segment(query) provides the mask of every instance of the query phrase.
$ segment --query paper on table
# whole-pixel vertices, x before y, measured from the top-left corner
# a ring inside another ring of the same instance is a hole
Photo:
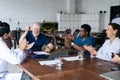
[[[48,60],[46,61],[40,61],[38,62],[42,65],[54,65],[55,64],[55,60]]]
[[[33,53],[35,53],[35,54],[39,55],[46,54],[44,55],[48,55],[50,54],[44,51],[37,51]]]
[[[69,61],[80,60],[84,60],[84,58],[80,58],[77,56],[73,56],[75,57],[66,57],[62,59]]]

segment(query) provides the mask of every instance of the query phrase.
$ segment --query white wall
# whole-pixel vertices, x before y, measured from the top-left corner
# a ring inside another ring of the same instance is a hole
[[[34,22],[38,21],[42,22],[43,20],[50,21],[56,21],[56,14],[60,11],[67,12],[67,0],[0,0],[0,20],[2,21],[6,21],[11,25],[11,29],[15,29],[16,25],[15,23],[16,21],[20,21],[20,25],[24,30],[25,25],[32,24]],[[99,11],[107,11],[107,13],[105,15],[105,20],[104,27],[109,23],[110,15],[110,6],[118,5],[120,4],[120,0],[75,0],[76,5],[75,8],[76,11],[74,11],[78,13],[80,12],[95,13],[99,13]]]
[[[103,25],[105,26],[103,27],[99,26],[102,28],[105,28],[109,22],[110,20],[110,6],[120,5],[118,4],[120,4],[120,0],[76,0],[76,8],[77,6],[76,11],[77,13],[81,12],[92,13],[99,13],[99,11],[106,11],[105,15],[102,16],[106,17],[102,19],[105,19]],[[81,2],[80,4],[78,3]]]
[[[16,25],[16,23],[15,25],[16,21],[20,21],[20,25],[24,30],[25,25],[32,24],[34,22],[38,21],[42,22],[43,20],[50,21],[56,21],[56,14],[60,11],[66,12],[67,10],[66,0],[0,0],[0,20],[8,22],[11,25],[11,29],[15,29]]]

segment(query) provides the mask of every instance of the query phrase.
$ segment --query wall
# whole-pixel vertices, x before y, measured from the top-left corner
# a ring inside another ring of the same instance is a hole
[[[65,31],[67,29],[71,29],[72,30],[72,34],[76,29],[79,29],[82,24],[89,24],[91,26],[92,30],[90,31],[95,32],[99,32],[99,14],[98,13],[90,14],[76,14],[72,13],[74,14],[70,13],[61,13],[63,14],[58,14],[57,17],[58,21],[57,19],[58,23],[58,28],[59,26],[58,30],[61,31]]]
[[[120,4],[120,0],[76,0],[76,13],[84,12],[85,13],[99,13],[101,11],[106,11],[106,13],[102,15],[100,13],[100,16],[103,17],[101,18],[106,20],[100,20],[105,22],[100,22],[101,24],[99,25],[104,25],[99,27],[101,28],[103,28],[99,30],[105,29],[104,28],[106,27],[110,20],[110,6],[120,5],[118,4]],[[78,3],[81,2],[80,4]]]
[[[16,25],[15,23],[16,21],[20,21],[20,26],[24,29],[25,26],[29,24],[31,25],[34,22],[38,21],[42,22],[43,20],[50,21],[56,21],[56,14],[61,11],[66,12],[67,12],[67,0],[0,0],[0,20],[5,21],[6,21],[11,25],[11,29],[15,29]],[[102,28],[106,27],[106,26],[109,22],[110,16],[110,6],[118,5],[120,4],[120,0],[75,0],[75,9],[76,11],[74,12],[78,13],[83,12],[87,12],[89,14],[99,13],[99,11],[104,11],[108,12],[104,15],[106,17],[104,18],[103,16],[104,21],[105,22],[100,24],[104,25],[104,27],[99,26],[101,27],[99,28]]]
[[[38,21],[42,22],[43,20],[50,21],[56,21],[56,14],[61,11],[65,12],[66,10],[67,12],[67,7],[66,2],[68,1],[64,0],[0,0],[0,20],[8,22],[11,26],[11,29],[15,29],[16,25],[16,23],[15,25],[16,21],[20,21],[20,25],[22,28],[23,30],[25,26],[29,24],[31,25],[34,22]]]

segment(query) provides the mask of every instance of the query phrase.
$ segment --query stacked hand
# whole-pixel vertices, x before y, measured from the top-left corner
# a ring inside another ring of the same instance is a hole
[[[28,44],[25,38],[24,40],[19,43],[19,46],[20,50],[25,50]]]
[[[34,44],[34,42],[30,44],[27,44],[29,43],[25,40],[27,39],[24,39],[21,41],[20,42],[19,48],[22,50],[30,49]]]

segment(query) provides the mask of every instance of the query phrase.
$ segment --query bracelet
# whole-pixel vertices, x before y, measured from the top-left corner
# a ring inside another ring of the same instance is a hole
[[[74,44],[74,42],[72,42],[71,45],[72,47]]]

